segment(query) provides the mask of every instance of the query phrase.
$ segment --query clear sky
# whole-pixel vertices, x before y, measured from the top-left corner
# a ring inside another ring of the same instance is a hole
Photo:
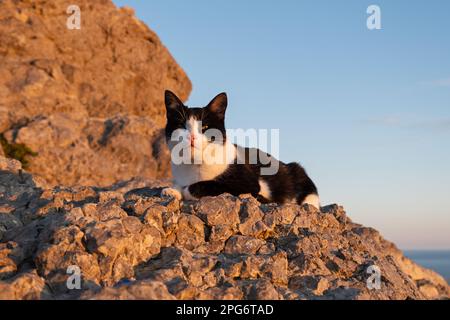
[[[281,160],[301,162],[318,186],[323,204],[338,203],[344,205],[352,220],[378,229],[387,238],[405,249],[450,249],[450,0],[417,1],[397,0],[376,1],[356,0],[327,1],[211,0],[155,0],[147,1],[115,0],[116,5],[133,7],[138,17],[157,33],[193,82],[193,91],[187,104],[204,105],[217,93],[225,90],[229,96],[229,108],[227,112],[227,128],[279,128],[281,140],[280,152]],[[371,3],[381,7],[382,30],[369,31],[366,26],[367,8]]]

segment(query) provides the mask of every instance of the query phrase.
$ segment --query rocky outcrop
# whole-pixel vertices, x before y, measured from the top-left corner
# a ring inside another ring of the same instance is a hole
[[[191,89],[190,81],[155,34],[144,24],[135,18],[132,10],[127,8],[117,9],[110,0],[81,0],[76,2],[81,11],[81,29],[69,30],[66,25],[69,15],[66,10],[73,2],[61,0],[17,1],[5,0],[0,2],[0,132],[4,149],[20,150],[15,153],[28,158],[29,171],[41,176],[53,185],[108,185],[137,176],[153,178],[168,176],[167,155],[160,131],[164,124],[163,94],[165,89],[174,90],[182,99],[187,99]],[[23,152],[25,146],[38,155],[33,156]]]
[[[91,187],[48,187],[45,182],[22,170],[19,162],[0,157],[0,299],[427,299],[448,298],[450,293],[448,285],[442,277],[430,270],[424,269],[405,257],[393,244],[383,239],[377,231],[352,222],[341,207],[334,205],[323,207],[320,211],[308,206],[261,204],[251,196],[234,197],[226,194],[193,202],[181,202],[169,197],[161,197],[161,183],[155,180],[136,179],[119,183],[107,188]],[[380,288],[369,289],[367,284],[373,265],[380,270]],[[80,288],[71,286],[71,277],[77,268],[80,273]]]

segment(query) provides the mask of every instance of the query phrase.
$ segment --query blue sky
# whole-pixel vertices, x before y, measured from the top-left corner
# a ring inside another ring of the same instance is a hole
[[[137,16],[156,32],[193,82],[193,91],[187,104],[204,105],[217,93],[225,91],[229,94],[228,128],[280,128],[280,156],[283,161],[301,161],[318,186],[323,204],[336,203],[344,205],[352,220],[379,229],[385,237],[406,249],[450,249],[450,1],[442,0],[422,1],[375,1],[355,0],[337,1],[261,0],[237,1],[199,0],[191,1],[169,0],[133,1],[115,0],[116,5],[134,7]],[[369,31],[366,26],[367,8],[371,3],[381,7],[382,30]]]

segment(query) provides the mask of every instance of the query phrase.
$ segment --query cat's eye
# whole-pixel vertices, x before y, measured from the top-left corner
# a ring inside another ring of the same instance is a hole
[[[206,125],[202,127],[202,130],[207,130],[209,126],[207,125]]]

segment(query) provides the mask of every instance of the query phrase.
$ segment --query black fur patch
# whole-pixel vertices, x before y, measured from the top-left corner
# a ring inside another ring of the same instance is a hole
[[[194,197],[199,198],[206,196],[216,196],[226,192],[236,196],[243,194],[251,194],[261,202],[266,203],[270,202],[283,203],[294,200],[300,205],[309,194],[317,194],[317,188],[304,169],[297,163],[284,164],[283,162],[278,162],[280,168],[275,175],[261,175],[261,168],[268,166],[261,163],[258,156],[258,163],[252,165],[248,156],[249,152],[255,149],[237,147],[239,151],[246,153],[246,163],[242,164],[231,164],[225,172],[213,180],[200,182],[193,184],[189,187],[189,191]],[[260,189],[260,180],[266,181],[271,193],[271,199],[266,199],[259,194]],[[277,161],[274,157],[272,161]]]

